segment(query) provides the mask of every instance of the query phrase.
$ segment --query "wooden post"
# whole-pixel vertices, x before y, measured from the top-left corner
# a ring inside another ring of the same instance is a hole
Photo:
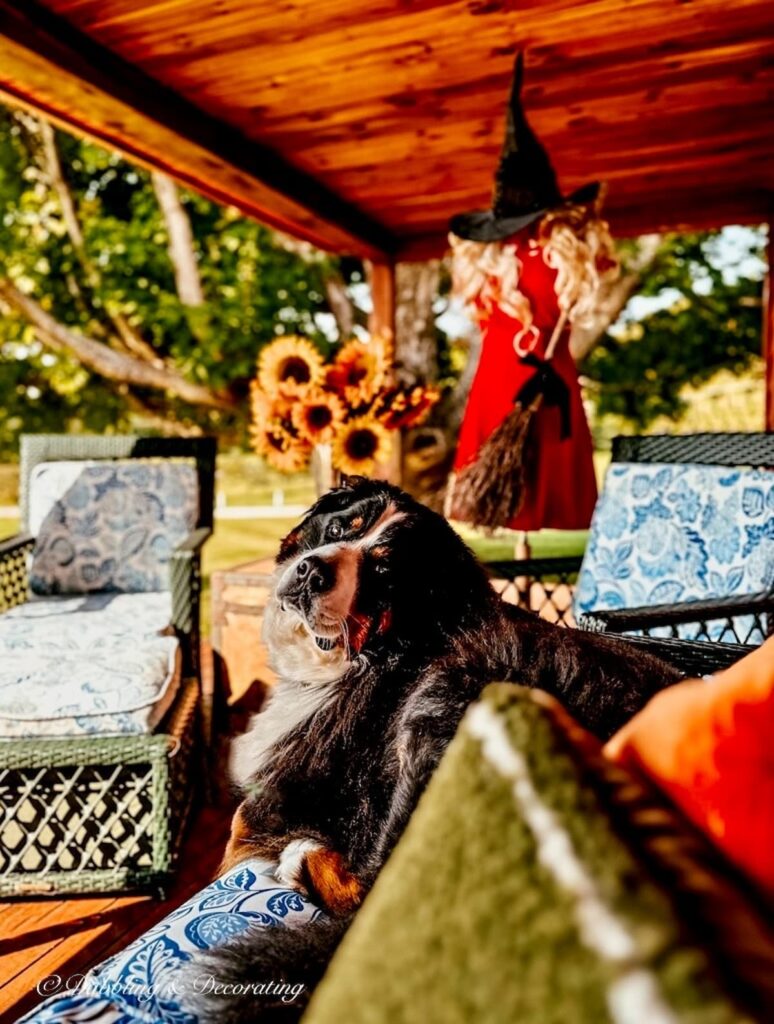
[[[369,317],[369,330],[372,335],[382,331],[388,331],[394,339],[395,325],[395,268],[392,262],[376,262],[366,261],[366,270],[371,292],[372,302],[372,311]]]
[[[768,266],[764,284],[763,299],[763,356],[765,363],[765,428],[767,432],[774,432],[774,219],[769,222],[768,229],[768,244],[767,248]]]
[[[366,261],[365,265],[371,292],[372,308],[368,324],[370,335],[385,333],[391,337],[393,346],[395,337],[395,268],[392,262],[376,262]],[[400,433],[396,431],[394,435],[394,444],[389,460],[377,467],[377,475],[395,484],[400,484],[402,479],[402,450]]]

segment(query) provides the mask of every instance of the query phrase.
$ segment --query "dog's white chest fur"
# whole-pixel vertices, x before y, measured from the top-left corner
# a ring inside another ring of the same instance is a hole
[[[253,717],[247,731],[232,742],[229,763],[229,774],[235,785],[244,786],[255,773],[266,767],[278,742],[298,726],[309,719],[334,697],[337,683],[349,666],[345,653],[339,648],[329,651],[321,650],[297,615],[284,612],[272,597],[266,610],[263,627],[263,636],[269,650],[270,662],[280,678],[269,698],[266,707]]]
[[[279,681],[265,708],[253,717],[247,731],[232,743],[229,768],[232,781],[239,786],[244,786],[255,773],[261,770],[269,763],[274,748],[280,740],[322,708],[334,696],[334,684],[306,685],[295,682]]]

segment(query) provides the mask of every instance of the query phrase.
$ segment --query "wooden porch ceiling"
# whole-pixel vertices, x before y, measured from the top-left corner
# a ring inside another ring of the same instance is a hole
[[[425,255],[442,248],[449,214],[488,203],[514,52],[527,47],[526,106],[532,123],[549,148],[566,191],[596,177],[609,182],[608,215],[618,233],[765,220],[771,215],[774,14],[769,0],[526,0],[324,0],[48,0],[20,5],[0,0],[0,91],[108,143],[286,231],[325,247],[370,255]]]

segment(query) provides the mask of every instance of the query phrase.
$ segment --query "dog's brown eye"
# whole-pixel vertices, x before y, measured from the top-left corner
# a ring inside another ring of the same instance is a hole
[[[342,522],[339,520],[332,520],[328,526],[327,531],[328,536],[333,539],[338,539],[344,534],[344,528]]]
[[[372,562],[375,573],[380,575],[385,574],[388,570],[388,565],[386,559],[388,552],[387,546],[379,546],[372,549],[371,553],[372,557]]]

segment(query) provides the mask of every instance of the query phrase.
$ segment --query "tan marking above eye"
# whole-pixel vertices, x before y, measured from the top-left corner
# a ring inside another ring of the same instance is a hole
[[[387,556],[389,549],[385,545],[373,547],[370,552],[373,557],[378,558],[382,558]]]
[[[356,530],[360,529],[363,525],[364,519],[362,515],[358,515],[351,520],[349,524],[350,528]]]

